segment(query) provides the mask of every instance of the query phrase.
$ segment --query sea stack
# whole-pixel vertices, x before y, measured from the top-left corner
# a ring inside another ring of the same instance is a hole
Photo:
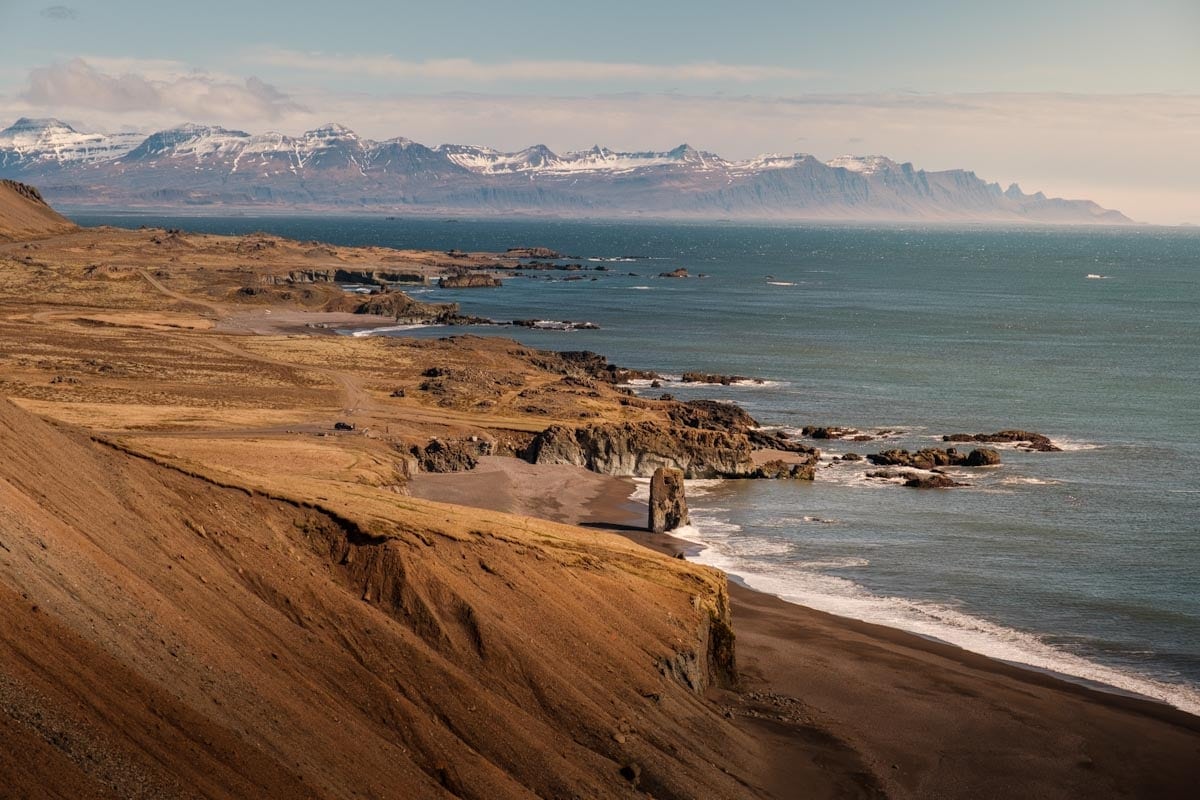
[[[649,515],[649,530],[657,534],[673,530],[688,523],[688,516],[684,486],[684,473],[678,469],[659,466],[654,472],[650,486]]]

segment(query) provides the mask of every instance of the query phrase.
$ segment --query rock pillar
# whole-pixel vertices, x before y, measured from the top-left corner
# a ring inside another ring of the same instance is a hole
[[[684,473],[679,469],[659,467],[651,478],[649,509],[649,530],[655,533],[663,533],[688,524],[688,514],[684,489]]]

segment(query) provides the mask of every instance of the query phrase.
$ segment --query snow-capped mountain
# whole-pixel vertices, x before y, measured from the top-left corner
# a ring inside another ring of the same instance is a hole
[[[880,156],[841,156],[825,162],[806,154],[767,154],[743,161],[731,161],[684,144],[670,151],[620,152],[599,146],[560,154],[541,144],[512,153],[473,145],[444,144],[431,148],[405,138],[366,140],[342,125],[329,124],[294,137],[276,131],[258,135],[206,125],[183,125],[148,135],[82,133],[57,120],[22,119],[0,133],[0,175],[38,184],[50,200],[66,206],[172,207],[181,205],[276,206],[448,213],[536,213],[562,215],[804,219],[915,219],[1125,223],[1129,219],[1091,203],[1026,195],[1014,184],[1005,190],[964,170],[929,172]]]
[[[116,134],[82,133],[57,119],[40,119],[22,118],[0,133],[0,169],[13,169],[28,164],[94,163],[118,158],[130,151],[145,139],[145,135],[138,133],[120,133]]]

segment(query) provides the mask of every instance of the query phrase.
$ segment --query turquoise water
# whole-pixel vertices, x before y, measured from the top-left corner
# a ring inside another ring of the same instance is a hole
[[[693,369],[759,377],[766,385],[666,388],[680,398],[706,396],[737,400],[766,425],[828,424],[904,431],[884,442],[822,442],[828,454],[933,445],[941,434],[1017,427],[1043,432],[1066,447],[1062,453],[1026,453],[1004,448],[1001,468],[961,472],[971,488],[921,492],[864,478],[865,466],[823,465],[815,482],[704,482],[691,486],[695,525],[684,533],[707,548],[698,557],[739,576],[751,585],[815,607],[912,630],[994,656],[1070,674],[1159,698],[1200,714],[1200,232],[1177,229],[972,228],[815,226],[786,227],[513,221],[251,218],[79,218],[83,223],[155,224],[233,233],[261,230],[333,243],[490,250],[541,244],[581,258],[637,258],[583,263],[611,268],[568,283],[559,272],[509,281],[498,290],[426,290],[423,299],[460,301],[467,312],[497,318],[593,320],[602,330],[566,332],[518,331],[516,337],[537,347],[598,350],[623,365],[676,373]],[[655,276],[680,266],[709,277],[675,281]],[[445,336],[444,328],[413,333]]]

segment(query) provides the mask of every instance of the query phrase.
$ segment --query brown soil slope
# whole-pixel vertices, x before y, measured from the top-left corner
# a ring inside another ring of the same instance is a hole
[[[23,240],[62,233],[75,229],[75,225],[52,209],[42,198],[39,192],[33,187],[10,180],[0,180],[0,240]]]
[[[0,399],[0,631],[0,771],[17,797],[622,797],[634,794],[632,775],[655,797],[743,797],[759,793],[717,765],[748,765],[760,760],[756,745],[702,700],[697,690],[721,669],[710,645],[719,641],[726,599],[722,578],[708,570],[650,553],[617,537],[539,521],[425,503],[426,517],[442,508],[437,525],[348,519],[313,507],[219,485],[46,422]]]

